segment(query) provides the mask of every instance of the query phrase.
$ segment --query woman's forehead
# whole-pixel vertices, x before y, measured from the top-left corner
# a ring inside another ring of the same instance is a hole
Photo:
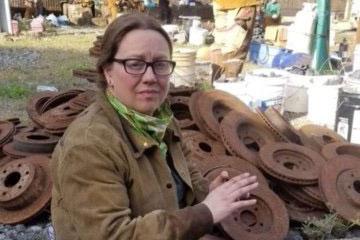
[[[140,56],[149,55],[159,57],[167,57],[170,55],[170,51],[168,43],[162,34],[154,30],[146,30],[138,29],[132,31],[125,35],[119,45],[118,51],[116,55],[123,55]]]

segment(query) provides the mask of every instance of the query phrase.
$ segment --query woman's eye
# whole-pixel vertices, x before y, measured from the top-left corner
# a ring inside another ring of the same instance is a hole
[[[145,64],[143,62],[139,61],[129,61],[128,63],[127,61],[127,66],[131,68],[142,68]]]
[[[160,69],[165,68],[169,67],[168,66],[168,63],[164,62],[157,62],[155,65],[155,67]]]

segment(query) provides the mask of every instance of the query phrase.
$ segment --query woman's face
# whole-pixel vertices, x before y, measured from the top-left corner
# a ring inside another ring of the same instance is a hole
[[[143,74],[137,75],[130,74],[125,70],[124,63],[114,62],[104,69],[104,74],[108,84],[108,88],[115,97],[122,103],[135,111],[149,115],[153,115],[154,111],[162,104],[166,97],[169,87],[169,76],[157,76],[149,66]],[[159,33],[153,30],[139,30],[134,30],[125,35],[119,46],[114,58],[123,60],[126,59],[136,59],[143,60],[147,62],[152,62],[160,60],[170,60],[170,52],[168,44],[164,37]]]

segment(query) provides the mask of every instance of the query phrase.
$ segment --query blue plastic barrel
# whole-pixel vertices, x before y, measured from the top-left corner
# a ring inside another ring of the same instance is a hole
[[[261,44],[258,57],[257,64],[262,66],[264,67],[268,67],[279,68],[280,60],[287,52],[287,50],[283,48],[275,47],[277,46],[272,46],[265,44]]]
[[[257,64],[259,53],[261,45],[262,44],[256,41],[252,41],[250,44],[249,53],[249,60],[253,63]]]

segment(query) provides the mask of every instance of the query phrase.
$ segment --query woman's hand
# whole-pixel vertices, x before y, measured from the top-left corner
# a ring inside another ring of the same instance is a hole
[[[229,215],[238,208],[250,206],[256,203],[256,199],[247,199],[250,191],[256,188],[258,184],[256,176],[252,176],[248,173],[244,173],[233,178],[224,183],[217,186],[209,193],[203,202],[209,209],[213,217],[214,223],[218,223]],[[216,178],[212,183],[216,180]]]

